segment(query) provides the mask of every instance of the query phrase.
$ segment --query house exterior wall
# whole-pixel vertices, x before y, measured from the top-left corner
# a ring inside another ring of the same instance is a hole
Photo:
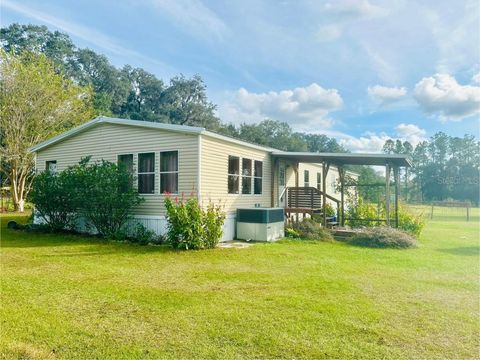
[[[233,216],[238,208],[253,207],[257,204],[263,207],[271,207],[271,157],[268,151],[253,148],[246,145],[236,144],[220,139],[207,136],[201,135],[201,183],[200,187],[201,199],[204,205],[210,201],[217,203],[222,204],[227,215]],[[263,162],[262,194],[257,195],[251,194],[241,194],[242,183],[240,178],[240,194],[228,194],[228,156],[236,156],[240,158],[240,175],[242,172],[242,158],[246,158]]]
[[[160,169],[159,152],[164,151],[178,150],[179,181],[178,188],[180,193],[190,194],[197,189],[198,151],[198,135],[131,126],[106,123],[101,123],[85,131],[39,151],[36,156],[37,171],[44,171],[46,161],[57,160],[57,171],[61,171],[69,166],[77,164],[82,157],[91,155],[93,160],[106,160],[117,163],[117,155],[126,154],[133,154],[134,172],[136,174],[139,153],[155,152],[155,194],[143,194],[145,201],[135,210],[134,214],[143,216],[147,219],[164,219],[165,211],[163,204],[164,196],[159,193],[160,185],[160,178],[159,173]]]
[[[299,180],[298,187],[305,187],[304,174],[305,169],[309,171],[309,186],[317,188],[317,173],[323,174],[322,165],[314,163],[299,163]],[[337,168],[331,165],[327,174],[326,185],[327,194],[340,200],[341,196],[340,191],[337,191],[336,187],[339,180],[339,173]],[[295,176],[294,167],[291,165],[287,167],[286,183],[288,187],[295,187]],[[344,190],[353,196],[357,193],[354,188],[351,187]],[[336,203],[330,199],[326,201],[336,209]],[[354,178],[358,178],[358,175],[348,172],[348,175]],[[348,207],[347,199],[347,195],[345,195],[345,206]],[[322,192],[322,184],[320,189]]]

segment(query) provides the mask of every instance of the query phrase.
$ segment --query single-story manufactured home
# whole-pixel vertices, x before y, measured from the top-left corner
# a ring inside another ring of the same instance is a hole
[[[346,172],[342,170],[344,164],[362,164],[379,165],[408,166],[405,157],[393,155],[306,153],[286,152],[217,134],[202,128],[105,117],[98,117],[86,123],[32,147],[36,157],[36,171],[48,169],[60,171],[79,162],[83,157],[91,156],[93,161],[102,159],[114,162],[123,163],[135,173],[136,187],[145,200],[135,211],[135,220],[160,234],[166,231],[166,223],[164,203],[165,194],[197,196],[202,205],[210,201],[222,204],[227,215],[224,227],[224,240],[235,239],[236,210],[240,208],[283,207],[288,217],[303,216],[322,209],[330,201],[343,214],[345,192],[339,191],[337,179],[342,180]]]

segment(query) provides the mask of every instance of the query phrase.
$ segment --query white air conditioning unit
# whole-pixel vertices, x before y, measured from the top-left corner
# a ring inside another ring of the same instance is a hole
[[[274,241],[284,237],[284,208],[257,208],[251,208],[237,209],[237,216],[236,220],[237,224],[237,239],[258,241]]]

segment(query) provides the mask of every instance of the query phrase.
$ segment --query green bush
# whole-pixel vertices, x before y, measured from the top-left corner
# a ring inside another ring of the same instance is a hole
[[[161,244],[163,241],[162,237],[157,235],[153,230],[147,229],[142,223],[137,223],[134,228],[132,234],[128,238],[129,242],[138,243],[139,245],[156,244]]]
[[[62,172],[58,174],[49,171],[45,171],[35,176],[33,181],[32,188],[30,195],[30,199],[35,205],[35,214],[42,219],[47,227],[52,231],[70,230],[75,228],[77,216],[76,211],[76,204],[75,197],[71,195],[76,186],[74,178],[67,172]]]
[[[378,204],[373,204],[365,202],[360,198],[356,206],[352,206],[346,213],[346,218],[354,219],[356,220],[349,220],[345,221],[345,224],[355,228],[356,227],[377,227],[379,222],[373,221],[368,221],[368,219],[386,219],[386,208],[384,203]],[[425,226],[425,218],[421,215],[411,213],[401,204],[399,204],[398,213],[398,217],[399,221],[398,228],[418,237]],[[390,213],[390,219],[392,226],[395,222],[394,213],[394,209],[392,205]]]
[[[47,171],[38,174],[34,179],[32,192],[30,197],[35,206],[35,211],[45,222],[51,230],[57,231],[74,229],[78,218],[83,215],[89,226],[94,226],[100,235],[108,237],[115,237],[120,231],[131,215],[133,208],[143,201],[137,191],[132,188],[133,178],[132,174],[126,169],[104,160],[89,164],[90,157],[82,159],[77,165],[72,166],[57,174]]]
[[[417,237],[420,235],[425,225],[425,219],[423,214],[414,214],[408,211],[404,206],[400,204],[399,207],[398,217],[399,219],[399,229],[403,230]]]
[[[355,228],[356,227],[373,227],[378,225],[378,222],[368,221],[368,219],[377,219],[384,218],[384,212],[376,205],[369,203],[365,202],[362,198],[359,198],[357,204],[353,205],[346,211],[345,216],[348,219],[355,219],[353,220],[346,220],[345,224]]]
[[[289,227],[285,229],[285,236],[291,238],[300,238],[300,234],[293,228]]]
[[[65,172],[75,179],[77,185],[76,190],[71,193],[76,202],[78,213],[84,217],[89,224],[93,225],[100,235],[107,237],[113,237],[124,225],[131,216],[132,210],[144,200],[131,185],[133,182],[133,176],[126,168],[104,160],[92,163],[89,162],[90,158],[83,158],[79,164],[68,168]]]
[[[201,208],[197,198],[193,197],[187,200],[175,198],[175,202],[172,198],[168,197],[165,200],[165,205],[167,212],[168,227],[167,236],[167,240],[174,248],[181,249],[197,249],[214,248],[218,243],[223,233],[222,227],[225,219],[225,215],[219,206],[210,203],[205,210]]]
[[[325,207],[326,209],[326,211],[325,212],[327,217],[331,217],[336,216],[336,211],[333,206],[329,203],[327,202]]]
[[[320,223],[317,222],[312,219],[307,218],[297,224],[293,224],[293,230],[298,234],[300,238],[312,240],[316,240],[329,241],[333,240],[333,237],[329,231],[321,227]]]
[[[403,231],[389,227],[383,226],[379,227],[369,228],[353,236],[349,243],[353,245],[377,248],[409,248],[418,246],[415,238]]]

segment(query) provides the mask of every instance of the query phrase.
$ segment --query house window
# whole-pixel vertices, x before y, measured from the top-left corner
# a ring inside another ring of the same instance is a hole
[[[242,159],[242,194],[251,194],[252,190],[252,160],[250,159],[244,159],[246,158]]]
[[[331,189],[332,193],[335,194],[336,192],[336,176],[334,175],[332,176]]]
[[[57,161],[55,160],[51,160],[53,161],[46,161],[46,163],[45,170],[54,174],[58,173],[57,172]]]
[[[317,189],[320,190],[321,190],[321,173],[319,172],[317,172]]]
[[[239,157],[233,156],[229,156],[228,159],[228,193],[231,194],[238,194],[239,192],[239,167],[240,161]]]
[[[309,172],[308,170],[304,170],[304,187],[309,187]]]
[[[279,185],[281,186],[285,186],[286,182],[286,170],[284,166],[280,166],[279,169]]]
[[[124,154],[122,155],[118,155],[117,159],[117,163],[119,167],[125,167],[128,172],[133,173],[133,154]]]
[[[142,194],[153,194],[155,191],[155,153],[144,153],[142,154],[138,154],[138,192]]]
[[[123,155],[118,155],[117,160],[117,164],[119,168],[123,168],[127,170],[129,174],[133,175],[133,154],[121,154]],[[133,176],[132,176],[129,185],[127,186],[130,190],[133,186]]]
[[[165,152],[160,152],[160,193],[170,193],[174,194],[178,193],[178,151],[169,151]]]
[[[263,162],[261,161],[255,161],[254,164],[254,194],[262,194],[263,176]]]

